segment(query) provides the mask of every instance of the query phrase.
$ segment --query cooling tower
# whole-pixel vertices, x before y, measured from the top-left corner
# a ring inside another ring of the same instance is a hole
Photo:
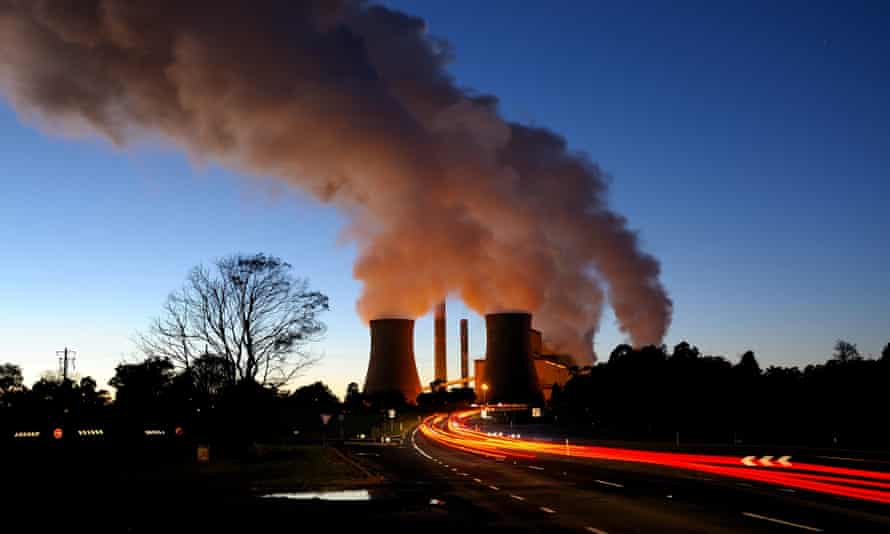
[[[469,377],[468,354],[468,319],[460,319],[460,347],[461,379],[465,380]],[[468,388],[468,384],[464,382],[463,386]]]
[[[435,358],[434,365],[435,375],[433,379],[447,382],[447,367],[446,344],[446,303],[443,299],[436,307],[435,311],[434,328],[434,356]]]
[[[400,391],[409,403],[415,403],[417,395],[422,391],[415,363],[413,347],[413,335],[414,321],[410,319],[377,319],[370,321],[370,332],[371,342],[370,359],[364,389],[366,395],[391,391]]]
[[[531,326],[531,317],[530,313],[512,312],[510,313],[494,313],[486,315],[486,348],[485,379],[488,386],[487,397],[488,403],[496,402],[515,403],[542,403],[542,396],[532,358],[530,334]]]

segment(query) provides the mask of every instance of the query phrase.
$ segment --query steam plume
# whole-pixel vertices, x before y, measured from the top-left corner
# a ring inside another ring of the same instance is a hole
[[[242,172],[276,176],[341,209],[350,218],[349,236],[357,241],[360,252],[353,274],[365,284],[357,308],[363,318],[422,315],[447,294],[455,293],[478,312],[520,309],[532,311],[552,346],[588,360],[606,295],[622,328],[636,345],[660,342],[670,322],[671,303],[658,279],[659,263],[640,249],[624,218],[608,209],[603,172],[583,154],[569,152],[563,139],[549,130],[508,122],[498,115],[496,98],[461,89],[445,69],[451,54],[447,43],[428,35],[423,20],[362,1],[216,0],[211,3],[174,0],[0,0],[0,88],[23,117],[76,134],[98,133],[120,146],[145,135],[160,135],[199,159],[215,161]]]

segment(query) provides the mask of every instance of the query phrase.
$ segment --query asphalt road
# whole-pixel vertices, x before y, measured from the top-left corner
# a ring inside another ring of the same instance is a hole
[[[441,446],[417,432],[400,447],[353,447],[350,452],[371,468],[385,474],[391,482],[385,491],[387,499],[438,503],[443,518],[456,527],[471,526],[473,531],[548,532],[707,532],[890,532],[890,507],[883,505],[647,465],[538,456],[533,460],[493,460]]]

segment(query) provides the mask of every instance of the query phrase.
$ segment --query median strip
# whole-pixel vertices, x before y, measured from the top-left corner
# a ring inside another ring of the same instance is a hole
[[[779,519],[761,515],[748,512],[743,512],[742,515],[749,517],[766,521],[781,525],[793,527],[809,531],[818,532],[823,532],[823,529],[791,522]]]

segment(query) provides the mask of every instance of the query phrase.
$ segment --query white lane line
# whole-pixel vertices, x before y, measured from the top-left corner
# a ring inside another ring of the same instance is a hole
[[[544,471],[544,468],[539,466],[529,465],[529,469],[539,470],[540,471]]]
[[[427,458],[431,460],[436,460],[432,456],[427,453],[416,444],[416,437],[417,429],[416,427],[412,434],[412,443],[414,448],[422,455]]]
[[[499,487],[492,485],[487,486],[494,491],[499,491],[500,489]]]
[[[597,479],[595,482],[604,485],[618,488],[622,488],[625,486],[624,485],[617,483]]]
[[[824,459],[837,460],[846,461],[861,462],[865,462],[869,460],[859,458],[844,457],[832,456],[816,456],[817,458]],[[885,462],[877,462],[880,463],[887,463]]]
[[[523,501],[525,500],[525,498],[517,495],[511,494],[510,497],[516,500]]]
[[[474,482],[482,484],[482,480],[478,478],[473,478]]]
[[[823,529],[791,522],[766,516],[761,515],[748,512],[743,512],[742,515],[753,518],[787,526],[794,527],[805,530],[816,532],[823,532]]]
[[[596,528],[590,526],[586,526],[585,529],[587,532],[591,532],[593,534],[608,534],[606,531]]]
[[[460,476],[468,476],[468,473],[462,472],[461,472],[456,473]]]
[[[540,510],[546,513],[551,514],[556,514],[556,511],[550,508],[542,506],[543,507],[539,507]]]

